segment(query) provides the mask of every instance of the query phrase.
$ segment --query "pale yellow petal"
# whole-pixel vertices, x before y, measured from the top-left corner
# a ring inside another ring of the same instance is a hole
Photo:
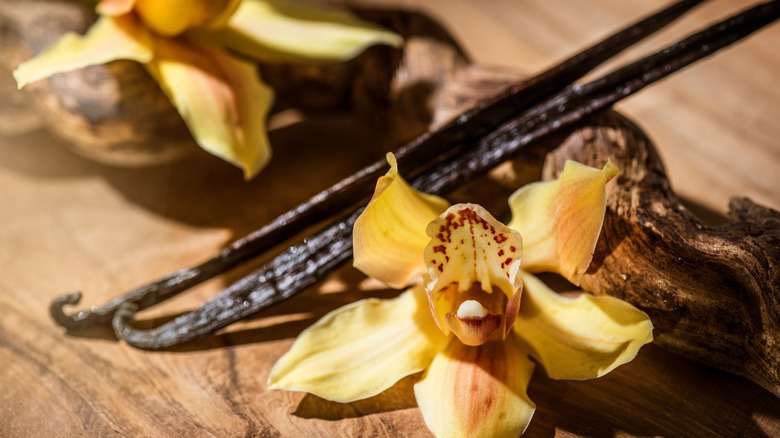
[[[348,402],[374,396],[389,388],[402,378],[421,371],[429,365],[435,354],[443,349],[448,340],[436,328],[428,309],[424,291],[420,286],[405,292],[395,299],[387,300],[368,299],[356,302],[331,312],[301,334],[288,352],[276,363],[271,371],[268,384],[271,389],[283,389],[308,392],[329,400],[340,402]]]
[[[54,74],[70,71],[93,65],[101,64],[120,59],[134,60],[143,63],[149,62],[154,55],[150,39],[142,26],[130,15],[116,17],[100,17],[84,36],[73,33],[66,34],[52,47],[33,58],[21,64],[13,73],[20,89],[27,84],[50,76]]]
[[[436,437],[462,437],[467,438],[490,437],[517,437],[524,432],[534,413],[535,406],[526,395],[526,390],[533,372],[533,363],[520,351],[511,338],[504,341],[492,341],[477,347],[465,346],[456,339],[451,342],[445,351],[436,356],[421,380],[414,386],[415,396],[426,423]]]
[[[642,346],[652,341],[653,326],[647,315],[624,301],[608,296],[595,296],[584,293],[574,298],[563,296],[550,289],[535,276],[523,273],[524,293],[519,316],[513,328],[520,342],[544,368],[551,378],[585,380],[599,377],[632,360]]]
[[[126,14],[133,10],[136,0],[100,0],[96,6],[96,12],[102,15],[113,16],[117,16]]]
[[[353,235],[354,257],[354,266],[366,274],[396,288],[404,287],[424,273],[423,251],[430,240],[425,232],[427,225],[448,207],[448,203],[443,199],[416,191],[399,175],[395,156],[388,154],[387,159],[391,167],[387,174],[377,180],[374,195],[364,211],[356,221]]]
[[[222,23],[234,12],[238,5],[238,0],[136,0],[135,10],[142,19],[144,23],[160,35],[167,36],[175,36],[195,27],[212,25],[215,21]]]
[[[259,79],[255,66],[232,57],[215,47],[185,39],[156,38],[156,58],[146,65],[183,118],[197,143],[207,151],[243,169],[245,178],[251,178],[264,167],[270,158],[271,151],[265,126],[267,115],[273,100],[273,91]]]
[[[523,251],[523,240],[519,233],[505,226],[482,207],[475,204],[457,204],[450,207],[427,226],[426,233],[431,239],[425,249],[424,256],[428,276],[426,285],[437,322],[446,334],[452,329],[461,341],[470,345],[482,343],[496,329],[495,316],[499,317],[506,334],[509,328],[502,323],[507,307],[517,312],[517,303],[510,304],[506,298],[519,299],[522,283],[518,275]],[[479,318],[469,316],[460,322],[456,312],[465,301],[475,301],[485,308],[486,316]],[[514,315],[506,315],[508,320],[514,320]],[[463,330],[468,327],[476,330]]]
[[[592,259],[594,249],[602,227],[606,206],[605,186],[619,171],[609,160],[600,171],[573,161],[567,161],[562,174],[557,180],[530,184],[520,189],[511,196],[509,201],[512,212],[510,227],[519,231],[524,238],[525,250],[522,268],[529,272],[552,272],[560,274],[578,286]]]
[[[299,61],[304,60],[343,61],[353,58],[371,45],[383,44],[398,47],[403,43],[402,38],[396,34],[359,18],[346,10],[332,7],[316,6],[287,1],[273,0],[244,0],[222,29],[212,35],[218,41],[247,56],[264,61]]]

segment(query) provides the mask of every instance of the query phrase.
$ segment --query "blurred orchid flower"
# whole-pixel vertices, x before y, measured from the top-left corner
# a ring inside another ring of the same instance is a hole
[[[575,298],[556,293],[530,272],[556,272],[577,285],[591,261],[605,213],[605,185],[618,173],[611,161],[599,170],[569,160],[558,180],[531,184],[516,191],[509,200],[513,218],[507,227],[477,204],[448,205],[445,200],[415,191],[399,176],[394,156],[387,156],[392,169],[377,182],[375,194],[354,226],[355,267],[393,287],[403,287],[424,280],[393,299],[358,301],[331,312],[302,333],[269,373],[270,388],[305,391],[336,402],[349,402],[377,395],[408,375],[424,372],[413,389],[427,426],[439,437],[482,437],[519,436],[528,425],[536,408],[525,392],[535,367],[530,356],[554,379],[590,379],[600,377],[634,358],[641,346],[652,340],[652,325],[646,314],[617,298],[580,293]]]
[[[271,153],[265,126],[266,118],[273,101],[273,91],[260,79],[255,65],[230,54],[229,50],[248,58],[264,61],[343,61],[355,56],[372,44],[400,46],[402,41],[398,35],[368,23],[343,10],[308,6],[276,0],[103,0],[95,6],[100,17],[85,35],[67,34],[48,50],[21,64],[14,73],[19,88],[54,74],[121,59],[137,61],[146,67],[181,115],[197,143],[205,150],[243,169],[245,178],[250,179],[268,163]]]

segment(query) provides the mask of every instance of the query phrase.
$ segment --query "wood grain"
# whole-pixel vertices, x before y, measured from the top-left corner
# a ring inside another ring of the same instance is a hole
[[[94,163],[70,152],[45,132],[39,130],[0,139],[0,373],[0,436],[429,436],[414,403],[409,380],[378,398],[348,405],[338,405],[304,394],[266,391],[265,381],[271,364],[288,349],[293,337],[327,311],[364,296],[390,297],[394,292],[378,289],[349,267],[338,271],[324,283],[225,332],[175,350],[149,353],[116,342],[110,332],[97,330],[79,337],[66,336],[47,318],[48,301],[59,293],[84,289],[86,306],[101,303],[123,291],[178,268],[202,261],[231,240],[256,228],[339,178],[380,157],[388,145],[348,115],[332,113],[307,118],[288,111],[272,121],[276,159],[259,178],[246,184],[236,169],[199,151],[176,163],[143,169],[117,169]],[[647,132],[659,148],[674,187],[693,211],[709,221],[722,222],[729,196],[744,195],[776,209],[780,208],[780,89],[771,83],[780,71],[780,27],[775,25],[738,45],[639,94],[618,106]],[[537,370],[528,393],[539,407],[526,436],[775,436],[780,434],[780,403],[776,397],[747,380],[691,362],[653,345],[643,349],[635,361],[599,380],[584,382],[552,381]],[[599,0],[589,2],[496,0],[478,3],[466,0],[364,1],[359,3],[420,8],[442,22],[478,64],[495,64],[526,73],[536,71],[666,2]],[[627,55],[662,44],[741,7],[749,2],[713,1]],[[148,325],[192,308],[242,274],[246,269],[227,274],[140,316]]]

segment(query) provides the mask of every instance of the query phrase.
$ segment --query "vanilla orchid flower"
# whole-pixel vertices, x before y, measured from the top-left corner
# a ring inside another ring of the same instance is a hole
[[[14,73],[19,88],[54,74],[121,59],[136,61],[144,65],[183,118],[196,142],[205,150],[241,168],[247,180],[257,174],[269,161],[271,153],[265,126],[266,118],[273,101],[273,90],[261,80],[255,65],[241,58],[265,61],[343,61],[354,57],[370,45],[381,44],[399,47],[402,41],[398,35],[370,24],[343,10],[310,6],[279,0],[101,0],[96,7],[99,17],[84,35],[68,33],[46,51],[18,66]]]
[[[377,395],[408,375],[423,372],[413,391],[427,425],[437,437],[520,436],[531,420],[535,406],[526,393],[536,360],[551,378],[584,380],[600,377],[634,358],[641,346],[652,340],[652,325],[646,314],[617,298],[581,293],[575,297],[561,295],[547,287],[533,272],[554,272],[578,285],[591,260],[605,214],[605,185],[618,173],[611,161],[599,170],[569,160],[559,179],[527,185],[509,197],[512,218],[507,227],[474,203],[449,206],[445,200],[415,191],[399,176],[394,156],[387,156],[392,169],[377,182],[375,194],[354,226],[354,266],[395,288],[416,284],[393,300],[365,299],[335,310],[301,333],[288,352],[274,365],[269,377],[269,388],[305,391],[333,401],[349,402]]]

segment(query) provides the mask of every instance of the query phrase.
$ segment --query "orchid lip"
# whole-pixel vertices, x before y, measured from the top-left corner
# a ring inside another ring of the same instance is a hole
[[[467,291],[460,292],[455,289],[456,285],[447,292],[455,295],[451,297],[450,310],[442,315],[443,319],[442,324],[458,338],[462,343],[472,346],[480,345],[495,337],[495,333],[504,333],[505,321],[504,311],[507,300],[504,294],[495,289],[491,294],[481,290],[478,283],[474,283]]]
[[[489,340],[496,333],[500,333],[504,317],[499,314],[491,313],[487,314],[483,317],[468,317],[462,318],[449,311],[445,316],[445,319],[449,328],[463,344],[471,346],[478,346],[483,344]]]

